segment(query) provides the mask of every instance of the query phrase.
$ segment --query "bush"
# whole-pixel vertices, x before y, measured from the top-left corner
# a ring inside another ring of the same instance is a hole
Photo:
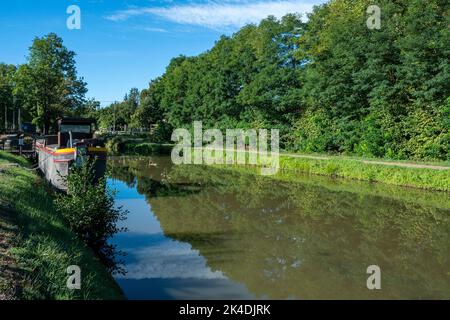
[[[334,177],[337,176],[339,170],[339,166],[337,164],[333,163],[330,162],[329,164],[328,162],[325,168],[325,172],[329,175]]]
[[[122,137],[115,136],[113,137],[107,141],[106,146],[107,150],[115,154],[119,154],[124,152],[125,150],[125,143]]]
[[[117,266],[115,247],[108,243],[108,239],[118,232],[126,230],[117,226],[117,222],[125,219],[127,212],[115,207],[114,200],[115,192],[109,189],[106,184],[106,178],[102,177],[96,181],[94,171],[94,162],[88,160],[83,166],[79,167],[73,166],[67,178],[65,178],[68,189],[67,194],[59,195],[55,201],[57,210],[61,213],[68,222],[71,229],[90,247],[97,253],[108,269],[112,272],[116,271],[121,272]]]
[[[361,124],[361,137],[359,142],[355,147],[355,151],[359,156],[380,157],[386,157],[389,149],[389,146],[392,145],[395,128],[396,124],[392,116],[385,110],[372,110],[364,119]]]
[[[406,138],[401,145],[401,151],[407,158],[414,159],[425,159],[430,160],[439,159],[444,160],[448,159],[449,153],[450,127],[450,105],[447,101],[447,105],[442,106],[435,110],[423,108],[412,111],[408,115],[403,121],[403,132]]]
[[[171,137],[173,130],[173,126],[166,122],[160,121],[156,126],[153,132],[151,133],[150,138],[152,142],[159,143],[166,143],[171,142]]]
[[[296,124],[294,130],[294,139],[293,143],[295,150],[309,152],[324,152],[330,150],[332,142],[331,121],[325,110],[307,110],[300,120]]]

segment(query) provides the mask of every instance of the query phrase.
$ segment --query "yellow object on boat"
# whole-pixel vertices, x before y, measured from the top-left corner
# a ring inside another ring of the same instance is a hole
[[[75,148],[66,148],[64,149],[58,149],[53,152],[56,154],[62,154],[75,153]]]

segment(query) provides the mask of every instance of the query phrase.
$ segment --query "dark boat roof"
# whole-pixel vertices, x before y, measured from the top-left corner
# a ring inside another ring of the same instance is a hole
[[[69,117],[65,117],[63,118],[58,118],[57,120],[59,125],[64,124],[92,124],[96,122],[95,119],[89,118],[79,118]]]

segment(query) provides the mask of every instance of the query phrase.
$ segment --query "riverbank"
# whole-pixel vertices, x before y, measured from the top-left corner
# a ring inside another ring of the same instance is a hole
[[[0,151],[0,240],[0,298],[11,299],[124,299],[121,290],[91,249],[75,237],[64,220],[54,207],[52,191],[48,187],[44,180],[31,170],[25,159]],[[78,265],[81,270],[81,290],[71,290],[66,287],[68,275],[65,270],[72,265]]]
[[[346,179],[365,181],[390,185],[438,191],[450,192],[450,167],[447,162],[437,163],[425,163],[376,159],[322,155],[312,155],[285,153],[279,153],[279,172],[283,173],[283,180],[287,178],[294,182],[296,178],[296,174],[311,174]],[[280,177],[279,173],[272,177]]]
[[[115,136],[111,137],[105,137],[104,139],[106,140],[105,145],[107,149],[109,154],[118,155],[170,155],[171,152],[174,145],[172,144],[168,144],[156,143],[148,142],[148,138],[138,138],[126,136]]]
[[[295,172],[329,176],[333,177],[365,181],[381,183],[392,185],[415,188],[439,191],[450,191],[450,167],[433,165],[401,162],[367,160],[363,159],[332,157],[321,159],[301,157],[293,157],[289,155],[280,155],[280,171],[286,171],[295,174]]]
[[[450,162],[442,162],[395,161],[390,159],[364,158],[357,157],[291,153],[281,152],[280,157],[280,171],[290,172],[290,179],[295,179],[295,173],[310,174],[339,178],[380,183],[397,186],[416,188],[437,191],[450,191]],[[114,154],[131,155],[170,155],[173,144],[162,144],[145,142],[145,139],[116,137],[108,140],[106,144],[109,152]]]

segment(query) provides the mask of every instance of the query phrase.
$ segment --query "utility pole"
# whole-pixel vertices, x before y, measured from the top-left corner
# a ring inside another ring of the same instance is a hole
[[[5,103],[5,133],[7,133],[7,103]]]
[[[113,112],[114,116],[113,131],[115,134],[116,130],[116,104],[117,102],[114,103],[113,111],[114,113]]]
[[[21,115],[21,109],[19,105],[18,110],[18,128],[20,132],[22,130]]]
[[[16,98],[17,97],[13,96],[13,110],[12,125],[12,129],[14,132],[16,128],[15,125],[15,112]]]

